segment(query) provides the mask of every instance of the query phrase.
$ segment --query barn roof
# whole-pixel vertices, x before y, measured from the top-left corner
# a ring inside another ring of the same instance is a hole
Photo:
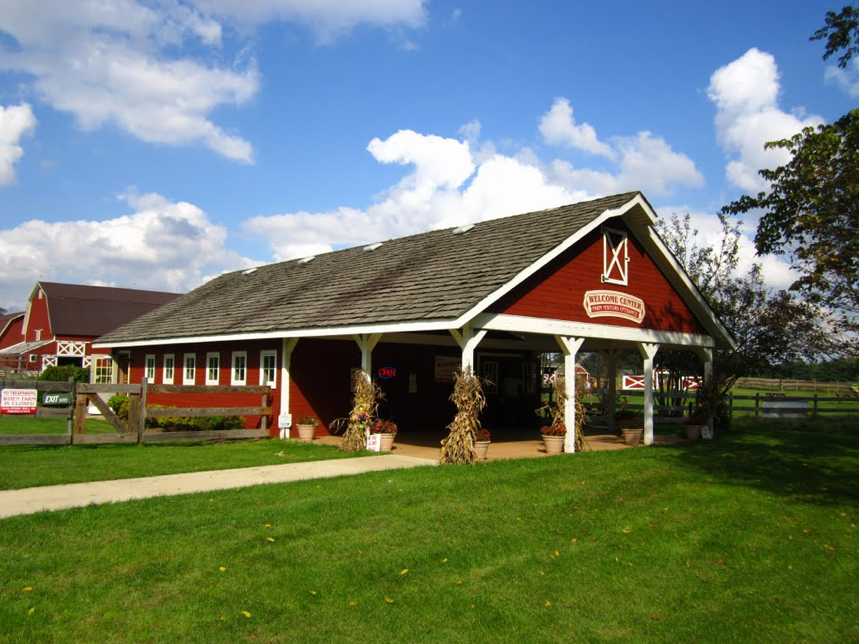
[[[132,345],[139,342],[243,335],[264,337],[323,329],[326,334],[407,324],[428,329],[461,326],[463,318],[478,312],[550,254],[612,214],[637,219],[643,228],[652,223],[652,211],[641,193],[631,192],[552,209],[485,221],[457,229],[450,228],[322,254],[310,259],[294,260],[227,273],[98,339],[98,346]]]
[[[34,297],[40,287],[47,299],[51,328],[54,336],[83,336],[98,337],[179,297],[179,294],[154,291],[98,286],[78,285],[48,282],[38,282],[34,290]]]

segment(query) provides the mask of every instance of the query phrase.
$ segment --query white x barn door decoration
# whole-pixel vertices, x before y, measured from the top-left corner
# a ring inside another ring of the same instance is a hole
[[[603,272],[601,282],[628,286],[628,237],[626,232],[603,228]]]

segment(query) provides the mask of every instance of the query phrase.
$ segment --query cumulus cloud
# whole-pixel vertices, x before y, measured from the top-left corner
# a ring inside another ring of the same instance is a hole
[[[825,78],[826,82],[837,86],[853,98],[859,97],[859,59],[853,58],[845,69],[834,66],[827,67],[825,71]]]
[[[598,140],[595,128],[587,123],[576,124],[572,107],[566,98],[561,97],[556,99],[550,110],[541,117],[539,129],[545,141],[549,144],[567,146],[613,159],[616,155],[610,146]]]
[[[36,126],[36,119],[28,103],[15,106],[0,107],[0,186],[9,185],[15,183],[17,177],[14,164],[23,156],[23,148],[18,144],[23,136],[32,132]]]
[[[704,179],[692,160],[684,154],[674,151],[665,139],[643,130],[634,136],[613,136],[606,142],[600,141],[594,128],[588,123],[576,123],[573,114],[573,109],[566,98],[557,98],[549,111],[542,116],[539,129],[544,141],[551,145],[568,147],[598,155],[610,160],[614,168],[607,170],[574,167],[568,160],[555,159],[548,165],[551,178],[570,189],[580,189],[596,194],[606,194],[630,190],[640,190],[657,195],[667,194],[679,185],[698,187],[704,185]]]
[[[538,167],[526,161],[496,153],[485,155],[473,153],[469,142],[406,130],[398,132],[383,140],[373,139],[367,149],[379,162],[409,164],[413,169],[398,183],[381,193],[367,209],[341,208],[327,212],[303,212],[253,217],[242,226],[247,234],[267,239],[278,261],[332,250],[336,246],[349,246],[538,209],[553,207],[587,198],[587,193],[552,184]],[[473,137],[479,133],[479,123],[472,122],[463,130]]]
[[[0,70],[22,72],[33,77],[37,97],[54,108],[74,115],[84,131],[112,124],[146,142],[174,145],[202,145],[229,159],[244,163],[253,163],[252,143],[216,124],[210,116],[217,109],[227,105],[241,106],[256,95],[261,82],[255,62],[242,54],[230,64],[211,64],[204,61],[228,57],[220,49],[225,28],[253,26],[272,20],[293,20],[312,29],[320,41],[328,42],[361,22],[387,27],[420,26],[425,18],[422,0],[204,0],[147,2],[143,0],[41,0],[36,11],[29,2],[3,3],[0,7],[0,32],[12,38],[0,39]]]
[[[746,191],[766,190],[767,184],[757,172],[763,168],[775,168],[789,161],[790,155],[786,150],[764,150],[764,143],[790,137],[805,127],[820,124],[823,119],[814,115],[803,117],[784,111],[779,107],[780,76],[774,57],[753,47],[738,59],[716,70],[709,79],[708,96],[716,106],[715,128],[720,145],[729,158],[725,172],[730,183]]]
[[[120,198],[132,212],[102,221],[84,220],[65,222],[25,221],[12,228],[0,230],[0,280],[4,285],[0,307],[12,310],[22,308],[35,281],[43,280],[184,292],[202,283],[206,276],[225,270],[249,266],[254,263],[225,249],[227,229],[212,222],[200,208],[187,202],[172,202],[160,195],[130,193]]]

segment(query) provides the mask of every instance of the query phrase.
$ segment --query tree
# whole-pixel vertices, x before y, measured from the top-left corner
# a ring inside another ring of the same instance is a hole
[[[696,284],[716,315],[733,333],[737,342],[736,350],[716,350],[714,357],[714,369],[719,377],[721,390],[727,391],[739,377],[765,372],[781,362],[803,359],[813,359],[828,351],[828,334],[822,322],[820,309],[797,299],[785,291],[773,292],[765,285],[759,265],[753,265],[745,276],[737,276],[740,253],[740,221],[731,223],[724,214],[720,214],[721,240],[714,246],[699,246],[696,240],[698,231],[693,228],[688,214],[681,219],[675,213],[669,221],[657,220],[657,229],[666,244]],[[699,372],[698,361],[689,354],[672,355],[660,352],[656,356],[669,371],[686,371],[682,375]]]
[[[770,183],[770,189],[755,196],[744,195],[723,208],[723,213],[739,214],[763,210],[754,241],[758,253],[785,253],[791,260],[794,268],[802,275],[790,288],[803,295],[810,304],[828,308],[837,316],[838,328],[842,333],[841,352],[859,352],[859,238],[859,109],[853,109],[832,124],[806,128],[791,138],[767,143],[766,148],[787,150],[792,157],[788,163],[775,169],[761,169],[759,174]],[[838,51],[846,50],[838,62],[844,68],[859,49],[859,11],[846,6],[840,14],[827,13],[826,26],[815,33],[811,40],[828,39],[824,60]]]

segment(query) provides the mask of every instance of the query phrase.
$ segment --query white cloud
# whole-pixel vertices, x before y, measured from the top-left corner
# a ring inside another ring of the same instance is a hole
[[[610,138],[608,143],[599,140],[595,129],[587,123],[576,124],[573,117],[573,110],[566,98],[558,98],[548,112],[540,120],[540,132],[546,143],[574,148],[602,156],[614,163],[613,171],[574,167],[569,161],[558,159],[552,161],[548,170],[553,179],[573,190],[583,190],[595,194],[607,194],[630,190],[641,190],[653,194],[667,194],[677,185],[696,187],[704,185],[704,178],[689,157],[673,150],[665,140],[647,131],[642,131],[634,136],[617,136]]]
[[[212,222],[202,210],[188,202],[172,202],[157,194],[130,194],[120,197],[133,212],[102,221],[82,220],[56,223],[34,220],[23,222],[12,228],[0,230],[0,280],[4,286],[0,307],[9,309],[22,307],[34,283],[40,279],[73,283],[100,284],[153,290],[186,291],[202,283],[206,276],[226,268],[233,269],[249,266],[252,262],[225,249],[227,229]]]
[[[573,110],[567,98],[556,98],[550,110],[541,117],[539,128],[544,140],[550,144],[570,147],[612,159],[616,156],[610,146],[598,140],[596,130],[588,123],[576,124],[573,114]]]
[[[854,98],[859,97],[859,58],[852,58],[846,69],[835,66],[828,66],[825,71],[825,79],[827,83],[834,84],[844,91],[850,96]]]
[[[726,173],[730,183],[746,191],[766,190],[767,184],[757,172],[763,168],[775,168],[789,161],[791,155],[785,150],[764,150],[765,142],[791,137],[805,127],[820,124],[822,119],[814,115],[802,118],[794,114],[783,111],[778,104],[780,89],[780,76],[774,57],[753,47],[738,59],[716,70],[711,77],[707,95],[717,108],[715,124],[718,141],[728,157]]]
[[[274,20],[297,22],[310,28],[321,43],[327,43],[350,30],[358,24],[367,24],[379,27],[421,27],[426,19],[425,0],[192,0],[196,6],[207,14],[220,16],[248,24],[258,24]]]
[[[28,103],[15,106],[4,107],[0,104],[0,186],[13,184],[16,180],[15,164],[23,156],[23,149],[19,144],[20,139],[25,135],[30,133],[36,128],[36,119]]]
[[[521,160],[498,154],[477,158],[467,142],[409,131],[401,131],[384,140],[374,139],[367,148],[379,162],[411,164],[415,168],[399,182],[376,197],[374,203],[365,210],[342,208],[329,212],[311,213],[304,212],[255,217],[244,223],[246,233],[267,239],[278,261],[331,250],[334,246],[350,246],[537,209],[552,207],[585,199],[588,195],[582,191],[575,192],[549,182],[539,168]],[[480,130],[473,122],[464,130],[472,135]]]
[[[256,95],[261,81],[254,61],[235,60],[232,64],[206,63],[207,59],[222,59],[220,48],[224,29],[278,20],[297,21],[314,31],[320,41],[328,42],[361,22],[384,27],[419,27],[425,20],[423,0],[162,0],[153,3],[139,0],[40,0],[37,10],[28,2],[8,2],[0,5],[0,30],[13,39],[15,44],[0,47],[0,69],[32,75],[37,96],[55,109],[73,114],[84,131],[112,124],[144,141],[172,145],[202,145],[227,158],[244,163],[253,163],[252,143],[214,123],[210,114],[224,105],[243,105]]]

